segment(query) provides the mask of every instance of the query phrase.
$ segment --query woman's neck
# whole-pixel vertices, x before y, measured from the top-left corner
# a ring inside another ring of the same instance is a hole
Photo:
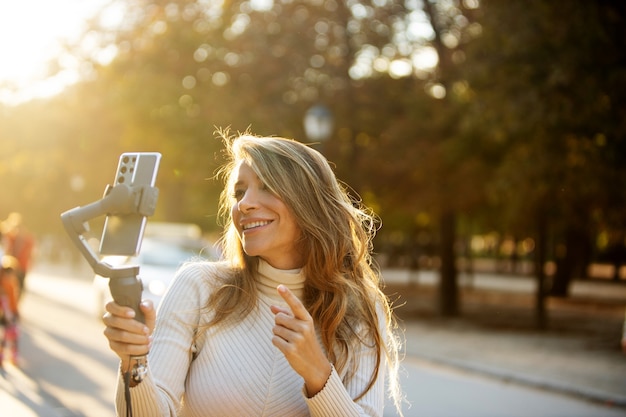
[[[265,261],[260,258],[258,266],[258,281],[257,286],[260,292],[271,298],[278,300],[283,300],[278,294],[276,288],[280,283],[286,286],[301,300],[304,292],[304,286],[305,278],[301,268],[286,270],[275,268]]]

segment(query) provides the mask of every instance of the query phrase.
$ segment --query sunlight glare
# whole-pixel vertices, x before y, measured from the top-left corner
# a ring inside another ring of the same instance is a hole
[[[406,59],[394,59],[389,66],[389,73],[392,78],[397,79],[407,77],[411,74],[413,68],[411,62]]]
[[[268,11],[272,9],[273,5],[273,0],[250,0],[250,4],[253,10],[262,12],[263,11]]]
[[[63,42],[75,40],[82,31],[85,19],[91,16],[105,4],[107,0],[21,0],[0,2],[0,64],[0,101],[9,104],[15,104],[37,97],[46,97],[59,93],[66,85],[76,82],[78,75],[67,68],[60,68],[56,71],[51,61],[63,55]]]
[[[434,48],[430,46],[426,46],[416,50],[412,55],[412,59],[414,67],[420,70],[431,69],[437,66],[439,60],[437,52]]]

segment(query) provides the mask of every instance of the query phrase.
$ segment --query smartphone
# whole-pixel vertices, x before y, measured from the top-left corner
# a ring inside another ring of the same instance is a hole
[[[101,255],[117,255],[136,256],[139,252],[147,220],[145,216],[138,213],[107,215],[104,225],[99,249]],[[128,186],[155,185],[161,154],[154,152],[137,152],[135,153],[123,153],[120,157],[114,182],[114,186],[120,184],[127,184]]]

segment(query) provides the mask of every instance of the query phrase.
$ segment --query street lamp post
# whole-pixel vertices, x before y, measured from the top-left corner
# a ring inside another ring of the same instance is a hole
[[[307,138],[312,141],[322,143],[330,138],[334,127],[334,122],[332,113],[327,107],[321,104],[313,105],[305,114],[304,119],[304,128]]]

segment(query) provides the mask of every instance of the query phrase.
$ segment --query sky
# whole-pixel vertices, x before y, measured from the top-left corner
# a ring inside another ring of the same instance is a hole
[[[76,39],[82,28],[86,19],[94,15],[108,0],[0,0],[0,87],[9,83],[17,87],[17,93],[9,93],[5,88],[0,88],[0,101],[9,104],[15,104],[36,97],[48,97],[61,91],[63,87],[76,80],[77,75],[69,71],[62,72],[56,77],[45,81],[49,72],[48,61],[58,55],[64,40]]]

